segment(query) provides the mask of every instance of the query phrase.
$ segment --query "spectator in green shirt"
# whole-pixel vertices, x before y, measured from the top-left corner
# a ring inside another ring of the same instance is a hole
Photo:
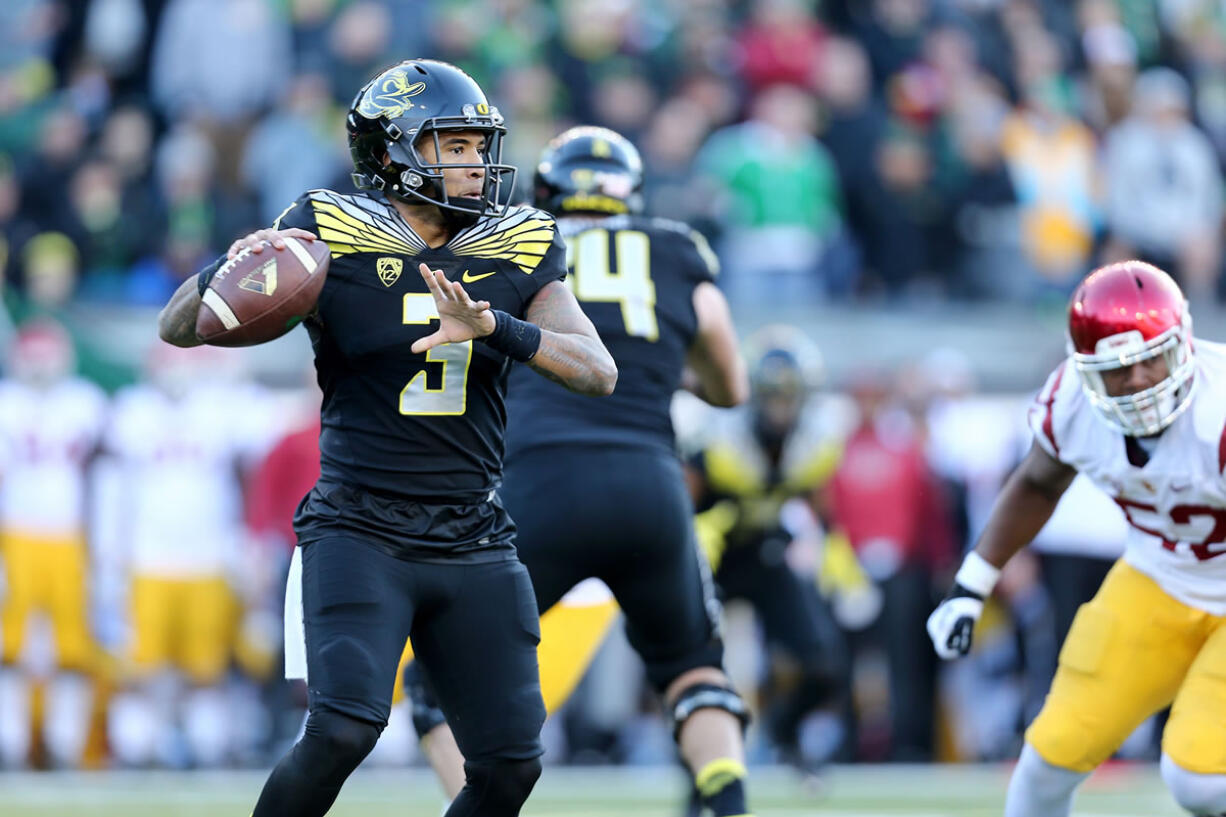
[[[714,190],[711,202],[723,231],[719,244],[724,265],[724,285],[734,302],[760,300],[769,287],[774,293],[808,300],[847,293],[854,275],[854,265],[849,263],[838,177],[831,155],[814,135],[819,106],[812,94],[794,86],[776,85],[765,90],[752,101],[750,119],[714,132],[697,156],[697,171]]]

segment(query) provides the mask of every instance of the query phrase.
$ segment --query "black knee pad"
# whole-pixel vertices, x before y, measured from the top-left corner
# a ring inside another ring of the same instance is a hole
[[[318,770],[320,778],[327,780],[339,775],[346,776],[359,764],[374,747],[382,731],[382,727],[373,723],[358,720],[330,710],[316,710],[309,715],[302,738],[295,749],[312,768]]]
[[[414,660],[404,669],[402,687],[410,703],[412,722],[419,739],[425,738],[434,728],[445,723],[445,717],[438,705],[433,690],[418,661]]]
[[[471,789],[473,814],[490,815],[506,815],[514,817],[528,797],[541,773],[542,767],[540,758],[495,762],[465,762],[467,784],[455,804],[471,805],[468,800],[462,800]]]
[[[674,740],[678,739],[684,722],[698,710],[712,708],[721,709],[737,717],[744,731],[750,721],[749,711],[743,700],[735,690],[720,685],[708,683],[695,683],[683,690],[669,709],[673,727]]]

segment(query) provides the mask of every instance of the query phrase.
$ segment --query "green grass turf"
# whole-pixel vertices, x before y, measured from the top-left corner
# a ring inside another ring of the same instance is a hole
[[[807,785],[784,769],[751,769],[750,794],[758,817],[885,817],[892,814],[913,817],[984,817],[1001,814],[1009,770],[1003,766],[853,766],[831,768],[816,786]],[[0,815],[8,817],[246,817],[264,780],[264,772],[133,773],[125,772],[0,774]],[[681,775],[673,769],[623,768],[548,768],[523,813],[525,817],[680,817]],[[361,771],[348,782],[329,817],[440,817],[442,801],[439,789],[426,771],[419,769]],[[1164,790],[1153,765],[1101,769],[1080,791],[1073,814],[1088,817],[1182,817],[1183,813]]]

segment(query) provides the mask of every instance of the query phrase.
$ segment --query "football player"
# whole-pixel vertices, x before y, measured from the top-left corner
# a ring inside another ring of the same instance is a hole
[[[1006,483],[978,543],[963,562],[951,592],[928,620],[928,631],[941,658],[954,658],[968,653],[975,623],[1006,562],[1037,534],[1078,472],[1088,476],[1122,508],[1130,525],[1128,544],[1095,597],[1079,609],[1059,656],[1059,666],[1044,707],[1030,727],[1007,793],[1005,817],[1056,817],[1069,814],[1074,789],[1150,715],[1172,704],[1162,743],[1161,774],[1177,801],[1193,815],[1226,813],[1226,743],[1220,726],[1226,718],[1226,546],[1226,346],[1193,338],[1187,302],[1175,282],[1160,269],[1140,261],[1124,261],[1095,270],[1074,290],[1068,316],[1069,356],[1040,390],[1028,416],[1035,440],[1027,456]]]
[[[313,817],[327,813],[346,777],[370,751],[387,721],[398,660],[409,636],[464,752],[467,782],[448,814],[517,815],[541,771],[539,730],[545,717],[537,671],[538,616],[528,573],[514,553],[514,525],[500,497],[507,369],[514,360],[585,395],[608,395],[617,381],[614,362],[565,284],[565,251],[552,216],[531,208],[501,205],[500,191],[513,183],[514,168],[501,163],[504,120],[472,78],[451,64],[418,59],[390,66],[357,92],[346,123],[358,193],[312,190],[298,199],[272,226],[235,241],[230,253],[285,245],[285,236],[326,242],[332,255],[327,278],[308,325],[322,393],[321,477],[299,507],[295,522],[298,544],[289,587],[287,629],[301,628],[305,639],[287,638],[287,674],[308,677],[309,713],[303,736],[271,773],[253,813],[257,817]],[[160,317],[160,336],[177,345],[199,344],[194,329],[204,290],[225,256],[178,289]]]
[[[835,471],[842,449],[812,409],[811,398],[822,378],[823,365],[819,350],[798,328],[773,324],[759,329],[747,342],[751,388],[749,405],[719,418],[705,433],[707,444],[687,462],[691,493],[698,508],[700,533],[715,570],[715,581],[725,597],[747,600],[759,616],[768,642],[785,650],[799,665],[802,679],[790,694],[779,699],[765,718],[770,737],[787,762],[805,767],[798,743],[799,723],[809,711],[833,701],[837,693],[846,691],[848,662],[840,631],[815,582],[804,580],[789,564],[790,545],[820,542],[824,551],[814,556],[825,564],[839,557],[841,584],[868,586],[845,537],[824,537],[820,520],[825,513],[822,492]]]
[[[698,548],[670,415],[670,404],[688,362],[695,374],[694,392],[714,406],[735,406],[747,397],[748,383],[727,304],[713,281],[718,263],[701,236],[681,223],[641,215],[642,163],[637,149],[619,133],[603,128],[580,126],[557,135],[541,153],[534,182],[535,205],[556,213],[567,244],[571,288],[613,355],[619,370],[618,386],[609,400],[584,401],[518,367],[511,372],[508,406],[507,465],[503,496],[518,526],[517,548],[532,578],[537,605],[554,628],[569,620],[582,628],[584,614],[595,624],[584,631],[597,639],[567,645],[587,661],[605,630],[596,605],[584,607],[569,590],[592,576],[603,580],[624,612],[628,639],[645,662],[649,681],[664,700],[679,750],[705,806],[717,817],[747,814],[742,733],[748,710],[723,671],[723,647],[708,567]],[[444,763],[447,726],[421,709],[427,690],[413,688],[415,723],[450,795],[456,776]],[[573,682],[578,676],[553,665],[576,666],[547,643],[541,653],[542,679],[556,673]]]
[[[31,650],[32,620],[41,615],[49,621],[54,642],[55,672],[45,686],[43,740],[55,767],[76,768],[84,750],[93,696],[89,674],[95,670],[96,647],[89,627],[89,560],[86,542],[86,468],[96,451],[105,420],[106,400],[100,388],[72,374],[76,361],[71,340],[60,324],[40,319],[21,327],[12,350],[10,377],[0,383],[0,601],[0,766],[21,767],[27,762],[31,739],[30,687],[39,680],[22,659],[40,650]]]
[[[181,349],[157,343],[148,360],[147,380],[118,392],[104,443],[108,476],[111,505],[97,520],[98,561],[101,569],[116,572],[130,602],[125,617],[130,638],[121,651],[124,689],[111,701],[108,724],[110,743],[120,763],[129,766],[179,762],[170,749],[183,734],[193,766],[217,766],[227,759],[236,735],[227,720],[228,700],[223,684],[235,651],[240,602],[236,589],[244,533],[239,473],[268,447],[273,429],[267,421],[234,423],[226,408],[241,403],[255,416],[263,414],[258,396],[240,384],[209,380],[221,353],[214,349]]]

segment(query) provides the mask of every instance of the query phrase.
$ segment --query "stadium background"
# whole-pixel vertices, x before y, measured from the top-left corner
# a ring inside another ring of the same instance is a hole
[[[539,146],[568,124],[595,122],[626,133],[644,152],[648,210],[692,223],[711,239],[725,267],[721,279],[742,334],[777,321],[801,326],[824,353],[824,380],[813,406],[833,436],[848,433],[865,398],[885,399],[878,424],[889,439],[920,448],[941,486],[951,540],[927,562],[935,600],[1010,466],[1025,448],[1025,402],[1063,352],[1063,308],[1073,284],[1096,263],[1138,255],[1174,272],[1191,298],[1199,335],[1222,339],[1222,165],[1226,150],[1226,9],[1214,0],[703,0],[445,1],[297,0],[5,0],[0,14],[0,360],[8,360],[19,325],[49,316],[67,328],[82,375],[114,396],[133,383],[207,383],[211,398],[245,406],[234,448],[236,545],[227,552],[246,634],[217,693],[236,729],[209,764],[174,739],[157,754],[157,766],[266,766],[292,735],[300,701],[273,677],[278,560],[262,556],[284,544],[284,531],[251,496],[252,483],[276,441],[310,423],[309,346],[301,331],[261,348],[170,359],[157,349],[154,315],[179,283],[241,234],[267,223],[305,188],[349,185],[342,116],[355,90],[381,66],[414,55],[451,60],[472,73],[508,118],[510,156],[525,191]],[[939,671],[935,735],[923,752],[902,756],[892,744],[886,649],[854,615],[843,621],[857,653],[853,687],[859,728],[840,761],[1001,761],[1012,757],[1053,665],[1057,630],[1041,557],[1016,568],[972,658]],[[546,728],[552,764],[670,765],[668,734],[623,641],[613,638],[572,704]],[[113,461],[93,465],[91,626],[104,657],[97,672],[102,689],[122,687],[126,621],[122,520],[107,498],[134,491]],[[1087,491],[1075,494],[1043,538],[1042,554],[1106,556],[1119,550],[1120,524],[1113,507]],[[934,777],[932,800],[913,793],[906,773],[874,767],[850,778],[866,792],[885,784],[932,813],[980,813],[1003,798],[1003,777]],[[729,667],[752,699],[765,703],[790,671],[764,648],[748,609],[728,609]],[[1125,753],[1141,761],[1139,777],[1115,774],[1098,791],[1126,793],[1114,813],[1174,813],[1144,769],[1156,752],[1152,734],[1141,733]],[[16,773],[0,778],[0,810],[42,814],[73,789]],[[819,714],[806,719],[802,744],[811,765],[829,759],[841,733],[837,721]],[[768,785],[794,799],[766,802],[760,814],[797,812],[825,801],[784,773]],[[113,768],[102,708],[96,706],[83,766]],[[703,409],[681,400],[677,418],[684,446],[702,446]],[[46,627],[32,631],[25,660],[36,678],[54,658]],[[405,732],[370,764],[421,764]],[[751,732],[751,758],[760,765],[780,759],[768,740]],[[46,767],[49,755],[37,737],[21,764]],[[203,509],[189,503],[172,511],[186,528]],[[174,785],[117,777],[114,786],[159,789]],[[595,790],[626,793],[627,783],[596,776]],[[909,806],[875,797],[865,808],[887,813]],[[840,767],[821,775],[836,806]],[[392,798],[396,777],[369,783]],[[87,777],[86,792],[115,790]]]

